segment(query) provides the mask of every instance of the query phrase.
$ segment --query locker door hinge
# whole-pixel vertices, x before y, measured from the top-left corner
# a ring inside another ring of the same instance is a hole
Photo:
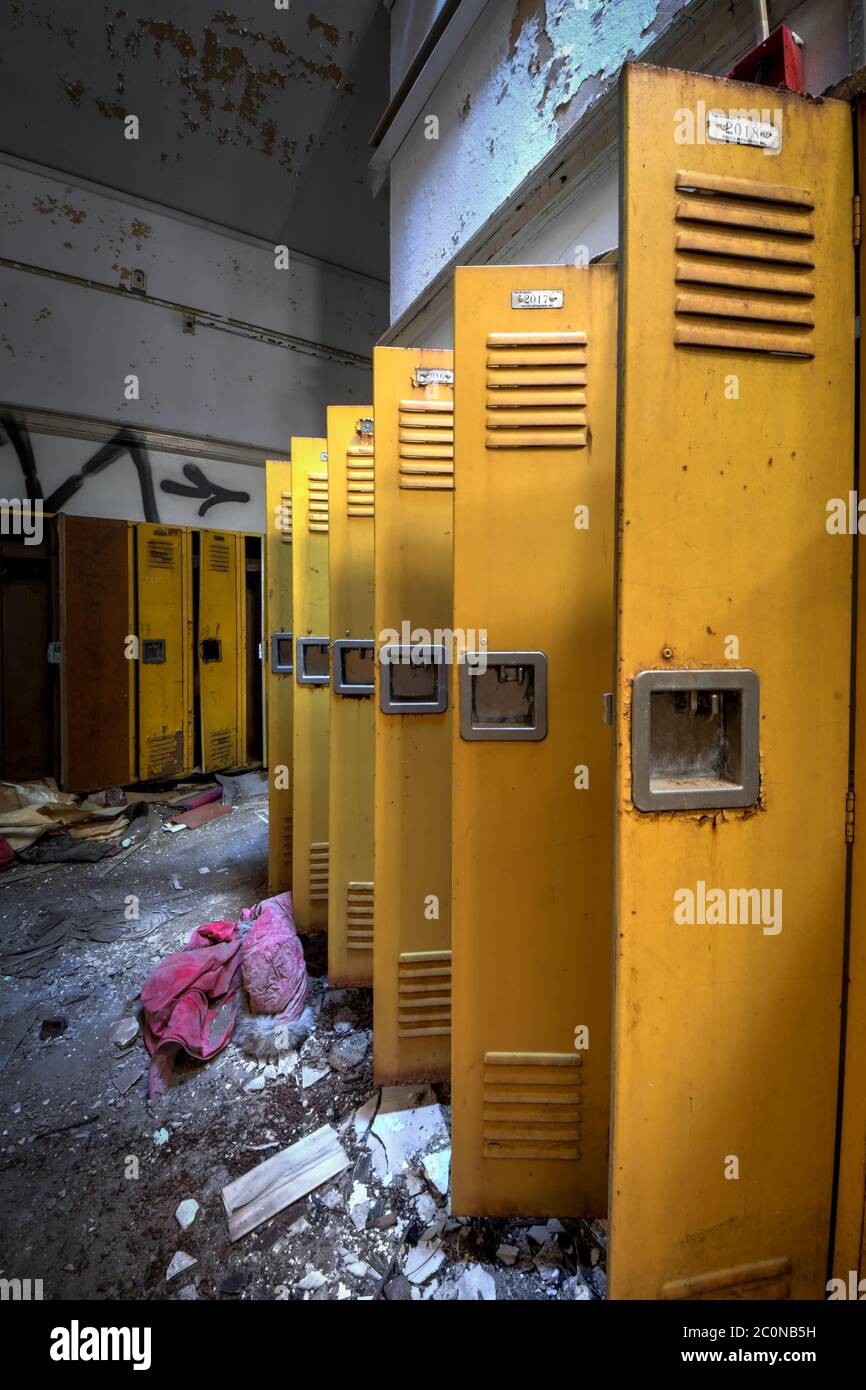
[[[853,195],[853,243],[854,247],[859,247],[861,239],[861,207],[859,195]]]
[[[845,822],[845,839],[846,843],[850,844],[854,842],[855,834],[855,795],[853,790],[849,790],[846,795]]]

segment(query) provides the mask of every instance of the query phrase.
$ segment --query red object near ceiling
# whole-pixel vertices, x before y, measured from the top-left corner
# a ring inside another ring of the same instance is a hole
[[[726,75],[730,79],[755,83],[801,94],[806,92],[802,51],[791,29],[783,24],[778,27],[759,45],[753,49],[733,66]]]

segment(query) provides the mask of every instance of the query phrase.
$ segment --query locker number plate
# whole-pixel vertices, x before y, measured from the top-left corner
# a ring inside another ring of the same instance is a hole
[[[533,290],[511,290],[511,309],[555,309],[562,308],[564,303],[564,291],[560,289],[537,289]]]
[[[707,114],[707,138],[710,142],[733,143],[752,146],[778,152],[781,148],[781,129],[775,125],[740,116],[729,115],[723,112],[710,110]]]

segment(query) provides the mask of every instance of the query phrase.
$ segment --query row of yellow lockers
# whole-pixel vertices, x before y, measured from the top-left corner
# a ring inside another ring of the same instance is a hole
[[[59,778],[64,789],[80,791],[113,784],[179,778],[194,770],[217,771],[261,761],[263,733],[261,655],[262,537],[237,533],[63,515],[49,520],[45,581],[47,612],[57,638],[49,645],[49,659],[57,664],[60,737]]]
[[[866,641],[853,571],[856,535],[854,161],[849,107],[773,91],[773,138],[753,115],[754,87],[628,64],[623,73],[620,265],[462,268],[455,275],[455,352],[376,349],[373,408],[330,407],[326,439],[292,441],[292,463],[268,465],[272,887],[292,886],[300,929],[328,928],[331,983],[374,984],[374,1067],[377,1082],[451,1077],[453,1103],[452,1207],[456,1214],[610,1216],[609,1291],[617,1298],[822,1298],[828,1274],[862,1268],[866,1159],[866,856],[853,831],[853,787],[866,773],[851,632]],[[837,503],[855,507],[854,525],[839,529]]]

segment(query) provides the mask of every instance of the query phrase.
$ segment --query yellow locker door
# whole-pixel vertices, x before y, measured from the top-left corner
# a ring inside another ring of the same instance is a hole
[[[293,903],[296,923],[300,931],[322,930],[328,925],[328,807],[330,646],[328,592],[328,459],[326,439],[296,438],[292,440],[292,555],[294,631],[295,635],[292,775]]]
[[[139,778],[143,780],[179,777],[191,771],[193,754],[192,601],[191,538],[188,528],[143,523],[135,525],[139,654],[138,665],[138,746]]]
[[[628,65],[622,78],[622,380],[619,497],[614,1076],[609,1293],[616,1298],[821,1298],[824,1293],[833,1177],[846,869],[845,811],[848,771],[851,545],[826,529],[828,498],[847,496],[853,474],[853,356],[852,147],[848,107],[687,73]],[[749,114],[759,95],[775,109],[762,124]]]
[[[374,643],[373,548],[375,471],[372,406],[329,406],[327,412],[329,472],[329,582],[332,661],[330,732],[328,977],[331,985],[366,986],[372,985],[374,921],[373,872]]]
[[[377,1084],[446,1079],[450,1071],[451,1019],[451,722],[449,698],[452,650],[444,650],[452,628],[453,588],[454,434],[453,353],[442,350],[375,348],[374,353],[374,403],[377,433],[375,572],[375,629],[377,637],[375,732],[375,843],[376,931],[374,945],[374,1071]]]
[[[243,609],[239,603],[239,581],[243,576],[243,552],[238,556],[238,540],[244,541],[234,533],[203,530],[199,533],[199,598],[197,648],[202,771],[211,772],[238,766],[242,760],[239,750],[239,674]]]
[[[459,663],[453,730],[452,934],[453,938],[453,1210],[460,1215],[604,1215],[607,1205],[610,996],[611,729],[602,722],[603,694],[610,689],[613,645],[613,542],[616,366],[616,268],[551,266],[458,269],[456,273],[454,623],[473,659]]]
[[[266,583],[267,737],[266,758],[269,780],[269,889],[274,894],[292,889],[292,743],[294,644],[292,604],[293,580],[293,556],[292,465],[285,461],[267,461],[266,466]]]
[[[847,957],[847,996],[843,1013],[844,1047],[841,1100],[841,1137],[834,1242],[831,1277],[842,1280],[849,1297],[851,1271],[857,1275],[855,1283],[866,1278],[866,1065],[866,836],[855,820],[855,806],[859,805],[861,818],[866,800],[866,549],[863,538],[866,525],[852,509],[846,517],[849,531],[856,531],[857,561],[854,761],[849,804],[849,827],[851,879]],[[859,428],[858,493],[864,497],[866,442],[864,411],[866,407],[866,365],[861,351],[859,365]],[[861,198],[866,184],[866,101],[859,101],[856,110],[859,165],[858,182]],[[858,253],[862,307],[862,288],[866,271],[866,246],[862,239]],[[842,496],[848,508],[852,499]],[[858,1297],[866,1293],[866,1284]]]

